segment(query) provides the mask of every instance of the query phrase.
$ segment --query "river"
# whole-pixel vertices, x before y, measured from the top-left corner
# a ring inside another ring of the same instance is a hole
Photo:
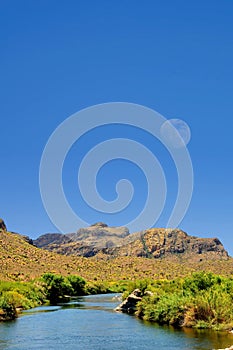
[[[113,309],[120,303],[117,299],[118,295],[114,294],[107,294],[105,295],[85,296],[71,302],[57,306],[49,306],[36,308],[23,312],[17,320],[0,324],[0,350],[61,350],[81,349],[108,350],[132,350],[177,349],[182,350],[197,349],[202,350],[224,348],[233,344],[233,335],[219,332],[207,331],[197,331],[189,329],[181,330],[176,330],[171,327],[163,327],[142,321],[132,316],[114,312]]]

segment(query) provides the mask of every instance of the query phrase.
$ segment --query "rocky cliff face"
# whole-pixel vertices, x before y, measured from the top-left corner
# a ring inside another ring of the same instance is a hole
[[[217,257],[223,259],[227,259],[228,255],[220,241],[216,238],[200,238],[191,236],[179,229],[173,229],[155,228],[130,234],[126,227],[109,227],[103,223],[98,223],[89,227],[81,229],[74,233],[64,235],[60,234],[51,234],[43,235],[33,242],[37,247],[41,247],[47,250],[67,255],[74,255],[88,257],[96,256],[100,258],[107,257],[120,257],[127,256],[153,258],[161,258],[175,256],[189,256],[201,260],[204,258],[213,258]]]
[[[59,233],[50,233],[42,235],[35,240],[33,240],[33,244],[39,248],[45,248],[49,245],[55,242],[57,243],[55,244],[63,244],[70,241],[70,240],[66,235]]]
[[[41,236],[37,239],[33,241],[34,245],[38,247],[43,248],[50,251],[54,251],[61,254],[70,255],[75,255],[79,256],[90,257],[95,255],[106,248],[106,249],[118,246],[122,244],[123,239],[129,235],[129,230],[125,227],[108,227],[105,223],[99,222],[86,228],[79,229],[76,233],[62,234],[48,234]]]
[[[174,229],[155,228],[147,230],[132,235],[130,243],[123,243],[121,247],[116,247],[113,249],[109,249],[104,251],[105,254],[110,254],[116,256],[131,256],[154,258],[162,258],[166,256],[187,254],[199,256],[201,260],[201,255],[216,256],[224,258],[228,258],[228,255],[220,241],[216,238],[200,238],[191,236],[179,229]],[[134,235],[136,239],[133,239]]]

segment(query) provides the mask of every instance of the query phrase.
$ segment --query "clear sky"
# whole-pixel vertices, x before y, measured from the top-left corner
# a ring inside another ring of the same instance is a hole
[[[220,238],[228,251],[233,255],[232,233],[233,221],[233,164],[232,160],[233,142],[232,132],[233,124],[233,0],[188,1],[184,0],[112,1],[60,1],[48,0],[34,1],[0,0],[0,76],[1,92],[0,96],[1,140],[0,192],[1,196],[0,215],[6,222],[8,229],[35,237],[43,233],[58,231],[47,215],[41,200],[39,185],[39,168],[42,152],[49,137],[56,127],[68,117],[83,108],[102,103],[116,101],[130,102],[146,106],[159,112],[167,119],[175,118],[184,120],[189,125],[192,136],[188,147],[194,168],[194,193],[188,212],[179,226],[191,235]],[[84,205],[78,197],[77,182],[78,164],[90,147],[110,137],[130,137],[150,148],[159,159],[165,171],[168,184],[168,200],[157,226],[164,226],[177,190],[177,181],[174,165],[161,146],[154,146],[150,135],[132,128],[107,126],[105,130],[101,129],[89,133],[78,147],[75,143],[65,160],[63,177],[65,193],[74,210],[79,210],[84,219],[90,222],[104,221],[111,225],[122,225],[127,218],[136,214],[145,200],[146,186],[142,173],[135,165],[119,160],[103,167],[98,176],[97,186],[100,193],[108,199],[114,199],[112,184],[116,179],[126,177],[133,182],[135,189],[135,204],[130,205],[128,212],[118,215],[101,215]]]

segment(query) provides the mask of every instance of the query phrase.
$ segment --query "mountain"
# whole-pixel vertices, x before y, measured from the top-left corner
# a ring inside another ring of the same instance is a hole
[[[98,233],[102,231],[105,243],[108,236],[106,232],[111,232],[111,239],[124,242],[125,245],[108,248],[99,248],[95,256],[91,258],[80,257],[73,255],[66,256],[35,247],[27,237],[7,231],[6,226],[2,220],[0,224],[0,280],[10,280],[27,281],[38,277],[47,272],[58,273],[64,276],[74,274],[79,275],[89,281],[94,281],[100,283],[104,281],[111,281],[143,279],[148,278],[165,278],[172,279],[178,276],[186,276],[195,271],[210,271],[219,274],[231,276],[233,273],[233,259],[229,257],[219,241],[214,239],[197,239],[197,241],[184,233],[177,232],[177,239],[174,232],[165,232],[163,228],[160,234],[157,235],[157,242],[155,239],[155,233],[157,229],[148,230],[134,234],[128,234],[127,229],[121,228],[118,230],[115,238],[115,228],[108,228],[98,224],[88,228],[93,234],[93,241],[97,239]],[[148,253],[153,254],[160,251],[161,257],[149,259],[144,257]],[[172,236],[166,238],[165,244],[162,239],[162,232]],[[79,241],[72,241],[72,244],[84,244]],[[188,249],[194,249],[193,256]],[[165,255],[163,255],[163,249],[165,249]],[[189,245],[193,243],[193,247]],[[182,252],[184,248],[186,252]]]
[[[108,227],[105,223],[99,222],[88,227],[79,229],[76,233],[60,234],[46,234],[41,236],[32,242],[36,246],[50,251],[54,251],[61,254],[82,256],[89,257],[94,256],[105,248],[109,248],[119,246],[122,244],[123,239],[129,235],[129,230],[125,227]]]
[[[103,223],[97,223],[89,227],[79,229],[77,233],[63,234],[48,234],[40,236],[38,239],[33,241],[34,245],[41,248],[61,254],[89,257],[95,256],[100,257],[119,257],[128,256],[152,258],[170,258],[175,255],[188,255],[198,259],[219,257],[217,258],[228,259],[228,254],[221,243],[218,238],[200,238],[190,235],[179,229],[174,229],[154,228],[130,234],[126,227],[109,227]]]
[[[14,280],[25,281],[39,277],[45,273],[49,272],[61,274],[65,276],[72,274],[78,275],[90,281],[96,280],[100,282],[104,280],[119,280],[127,272],[130,278],[136,277],[135,272],[131,270],[127,267],[132,265],[132,261],[125,259],[108,264],[103,260],[95,260],[74,256],[67,256],[48,251],[38,248],[30,243],[30,241],[25,236],[8,231],[3,220],[1,218],[0,223],[0,280]]]
[[[179,229],[152,228],[132,235],[131,242],[127,242],[127,239],[120,247],[116,247],[109,249],[104,249],[103,253],[120,257],[121,256],[132,256],[152,258],[170,258],[174,255],[181,256],[187,256],[198,259],[207,258],[209,259],[214,258],[228,259],[228,254],[221,243],[218,238],[200,238],[193,236],[191,236]]]

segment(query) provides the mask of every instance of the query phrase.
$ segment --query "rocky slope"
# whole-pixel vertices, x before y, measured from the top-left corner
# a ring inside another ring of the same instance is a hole
[[[61,254],[70,255],[75,254],[73,255],[81,256],[90,257],[95,255],[104,249],[119,246],[121,246],[122,242],[125,237],[129,236],[129,230],[125,227],[109,227],[105,224],[100,222],[85,228],[79,229],[76,233],[60,234],[46,234],[41,236],[37,239],[33,241],[34,245],[41,248],[51,251],[54,251]]]
[[[209,258],[216,257],[227,258],[228,254],[219,239],[215,238],[201,238],[190,236],[182,230],[178,229],[153,228],[132,235],[131,239],[134,239],[129,243],[123,244],[122,246],[103,250],[104,254],[110,254],[116,256],[134,256],[152,258],[158,258],[169,257],[172,255],[189,255],[193,257],[195,256],[200,259],[204,256]]]
[[[127,256],[151,258],[160,258],[185,255],[189,255],[200,260],[204,258],[216,258],[227,259],[228,255],[218,238],[200,238],[191,236],[179,229],[173,229],[155,228],[130,234],[126,227],[109,227],[103,223],[98,223],[86,228],[80,229],[75,233],[63,235],[48,234],[40,237],[32,243],[38,247],[41,247],[47,250],[56,252],[60,254],[69,255],[74,255],[88,257],[94,256],[101,257],[120,257]]]

